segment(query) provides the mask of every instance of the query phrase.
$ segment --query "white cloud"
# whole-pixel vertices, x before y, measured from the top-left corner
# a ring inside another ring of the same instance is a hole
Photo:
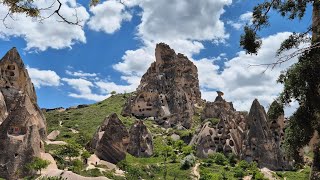
[[[54,71],[50,70],[40,70],[36,68],[27,67],[28,72],[32,81],[32,82],[36,88],[39,88],[45,86],[59,86],[60,84],[60,77]]]
[[[224,23],[220,20],[220,16],[224,13],[224,7],[231,4],[232,0],[198,0],[200,1],[188,0],[173,1],[171,0],[150,0],[146,1],[140,0],[128,0],[124,2],[128,8],[138,6],[142,9],[141,16],[141,22],[138,26],[137,35],[144,45],[137,50],[128,50],[122,58],[122,61],[114,65],[113,68],[123,74],[122,79],[126,81],[131,86],[138,86],[140,77],[145,73],[147,69],[154,60],[154,51],[156,44],[162,42],[166,43],[177,52],[182,53],[191,58],[194,54],[198,54],[204,48],[203,41],[219,42],[221,43],[230,36],[225,31]]]
[[[237,20],[239,21],[234,22],[236,21],[230,21],[232,20],[227,21],[227,24],[231,25],[231,26],[237,30],[240,30],[244,25],[249,24],[249,25],[252,24],[252,12],[249,12],[249,11],[245,13],[240,15],[239,19]]]
[[[105,99],[109,96],[108,95],[104,95],[94,94],[91,89],[95,87],[93,83],[87,80],[83,79],[78,79],[62,78],[61,80],[65,82],[74,89],[77,93],[69,93],[70,98],[71,97],[85,99],[95,101],[100,101]]]
[[[33,48],[37,50],[43,51],[49,48],[57,49],[66,48],[71,48],[71,46],[77,42],[85,43],[86,39],[85,34],[82,27],[60,22],[61,20],[56,14],[51,17],[40,22],[38,20],[28,17],[24,14],[13,14],[14,20],[7,16],[5,23],[8,28],[3,25],[0,26],[0,39],[8,39],[11,37],[20,37],[24,39],[27,43],[26,50],[29,50]],[[77,15],[79,20],[81,20],[80,25],[84,25],[89,16],[86,10],[83,6],[77,4],[75,0],[61,0],[62,4],[61,13],[64,17],[71,21],[75,21],[76,17],[74,16],[76,8]],[[39,0],[34,3],[40,7],[49,7],[53,2],[49,0]],[[51,9],[46,11],[42,11],[42,16],[46,17],[56,10],[58,6],[58,3],[55,3]],[[4,18],[8,11],[8,8],[2,4],[0,6],[0,17]]]
[[[132,17],[132,15],[126,11],[125,10],[125,6],[119,2],[115,0],[107,0],[109,1],[105,1],[101,4],[96,5],[91,7],[90,10],[93,14],[88,23],[89,27],[93,30],[98,31],[102,31],[106,33],[111,34],[120,29],[122,21],[130,21]]]
[[[228,61],[225,62],[223,71],[220,74],[217,70],[218,66],[214,64],[215,60],[203,59],[195,62],[198,67],[200,83],[203,98],[212,102],[216,96],[215,91],[209,91],[213,89],[220,90],[225,92],[225,100],[232,101],[236,109],[241,110],[249,110],[252,102],[256,97],[264,107],[267,107],[278,95],[282,90],[282,85],[275,83],[281,71],[289,67],[289,66],[298,60],[294,59],[272,69],[265,71],[267,67],[265,66],[261,66],[249,67],[250,64],[262,64],[275,62],[277,59],[275,56],[277,50],[280,46],[281,42],[288,37],[291,33],[287,32],[283,32],[264,38],[262,46],[257,56],[249,55],[242,51],[237,54],[237,56]]]
[[[116,91],[118,93],[130,92],[134,91],[136,87],[135,87],[128,85],[120,85],[116,84],[113,82],[105,82],[102,81],[94,83],[99,87],[102,93],[106,93],[110,94],[112,91]]]
[[[144,48],[140,48],[142,49],[132,50],[130,50],[126,51],[124,56],[122,58],[122,62],[120,62],[117,64],[113,65],[113,68],[118,71],[121,72],[126,75],[137,75],[142,76],[144,72],[145,73],[147,69],[154,60],[154,55],[151,55],[150,52],[152,50]]]
[[[78,77],[95,77],[98,75],[95,73],[87,73],[80,70],[81,71],[75,71],[75,72],[68,70],[64,71],[66,72],[66,74],[71,76]]]

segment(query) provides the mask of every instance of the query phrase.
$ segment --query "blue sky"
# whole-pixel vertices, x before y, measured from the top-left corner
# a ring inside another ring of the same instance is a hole
[[[225,99],[234,102],[235,108],[241,110],[248,110],[254,98],[258,98],[265,107],[281,92],[282,86],[275,82],[281,70],[286,68],[296,61],[295,59],[263,74],[265,67],[247,67],[251,64],[272,62],[276,60],[274,54],[281,42],[293,32],[303,32],[311,21],[311,12],[309,8],[305,18],[301,20],[289,21],[271,11],[271,26],[260,32],[260,36],[264,38],[263,45],[258,56],[246,55],[239,46],[239,41],[243,25],[251,22],[251,15],[252,7],[259,1],[245,0],[161,0],[123,0],[124,5],[115,0],[102,1],[95,7],[89,7],[87,1],[63,0],[63,12],[66,17],[73,21],[74,8],[77,8],[77,14],[83,27],[69,25],[58,21],[58,17],[53,17],[40,23],[22,15],[15,15],[15,21],[9,18],[5,21],[9,29],[0,23],[0,56],[2,56],[13,46],[17,47],[25,63],[28,67],[29,73],[36,88],[40,107],[50,108],[63,106],[67,107],[79,104],[93,103],[108,97],[110,92],[114,90],[120,93],[133,91],[139,83],[141,77],[154,59],[154,53],[155,43],[164,42],[168,44],[178,52],[184,53],[198,66],[200,85],[203,98],[212,101],[216,95],[215,90],[221,90],[225,92]],[[44,8],[51,0],[39,0],[37,5]],[[6,12],[6,7],[0,6],[0,16],[4,16]],[[43,16],[50,12],[43,12]]]

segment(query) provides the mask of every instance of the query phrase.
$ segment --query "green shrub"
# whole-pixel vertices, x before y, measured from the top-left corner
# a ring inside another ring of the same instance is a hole
[[[243,178],[245,174],[245,172],[241,167],[237,166],[238,167],[234,168],[234,177],[239,178]]]
[[[190,154],[188,155],[182,159],[180,163],[181,165],[181,169],[189,169],[189,168],[194,166],[196,159],[194,155],[192,154]]]
[[[213,162],[219,165],[226,165],[228,164],[228,160],[227,159],[224,155],[225,154],[219,153],[213,153],[215,154],[211,154],[210,153],[209,158],[213,160]]]
[[[245,171],[246,170],[249,168],[249,163],[247,161],[243,160],[242,160],[236,165],[239,167],[243,170]]]

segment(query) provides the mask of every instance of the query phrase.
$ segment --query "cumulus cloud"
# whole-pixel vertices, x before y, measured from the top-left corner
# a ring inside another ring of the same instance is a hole
[[[78,26],[70,25],[66,23],[58,22],[62,20],[56,14],[47,19],[40,22],[36,19],[28,17],[24,14],[14,14],[13,19],[7,16],[5,23],[7,27],[3,26],[5,25],[0,26],[0,39],[8,39],[11,37],[19,37],[23,38],[26,42],[26,50],[34,49],[38,50],[43,51],[49,48],[57,49],[66,48],[71,48],[71,46],[77,42],[84,43],[86,42],[85,34],[82,27]],[[71,21],[76,21],[75,12],[79,20],[81,20],[80,25],[84,25],[86,21],[89,17],[89,15],[84,7],[78,4],[77,4],[75,0],[61,0],[62,5],[61,10],[61,14],[66,18]],[[40,0],[35,2],[36,5],[41,8],[49,7],[53,2],[49,0]],[[42,11],[42,16],[47,17],[57,9],[59,3],[55,3],[51,9],[46,11]],[[0,6],[0,17],[3,18],[5,17],[8,11],[8,7],[7,7],[2,4]]]
[[[240,16],[238,20],[239,21],[230,21],[232,20],[227,21],[227,24],[231,25],[231,26],[237,30],[240,30],[244,25],[249,24],[249,25],[252,24],[252,12],[247,12],[241,15]]]
[[[93,30],[98,31],[102,31],[106,33],[111,34],[120,29],[121,25],[122,22],[131,20],[132,16],[129,12],[125,10],[125,6],[121,3],[115,0],[107,0],[109,1],[105,1],[102,3],[91,7],[90,10],[93,14],[88,23],[89,27]]]
[[[224,7],[231,4],[232,0],[218,0],[214,1],[210,0],[201,0],[197,1],[189,0],[174,1],[168,0],[150,0],[146,1],[138,0],[134,0],[130,1],[123,1],[128,8],[138,6],[142,9],[141,16],[141,22],[138,26],[137,33],[137,37],[142,41],[143,46],[135,50],[128,50],[122,58],[122,61],[114,65],[113,68],[123,74],[122,79],[127,81],[130,86],[137,86],[139,83],[140,77],[145,73],[147,69],[154,60],[154,50],[156,43],[163,42],[167,43],[172,48],[176,51],[184,54],[191,58],[194,54],[198,54],[204,48],[203,41],[222,42],[229,37],[225,30],[224,23],[220,20],[220,16],[224,13]]]
[[[57,74],[57,73],[51,70],[40,70],[36,68],[27,67],[28,72],[32,81],[32,82],[36,88],[39,88],[45,86],[59,86],[60,84],[60,78]]]
[[[282,90],[282,85],[275,83],[281,71],[289,67],[289,66],[298,60],[294,59],[272,69],[265,71],[267,67],[265,66],[257,66],[251,67],[248,65],[274,63],[277,59],[275,56],[277,50],[280,46],[281,42],[287,38],[292,33],[286,32],[281,32],[263,39],[263,44],[257,56],[249,55],[242,51],[237,54],[237,56],[224,63],[224,68],[222,72],[216,71],[219,67],[215,64],[215,60],[205,59],[194,62],[198,65],[200,84],[202,91],[203,98],[212,101],[216,97],[216,93],[211,89],[225,91],[225,99],[233,102],[236,108],[240,110],[249,110],[252,102],[256,97],[260,102],[260,103],[266,107],[277,97]]]
[[[100,101],[105,99],[109,96],[107,95],[101,95],[93,93],[92,90],[95,86],[93,83],[87,80],[81,78],[77,79],[66,78],[62,78],[61,80],[67,83],[73,89],[78,93],[69,93],[70,98],[71,97],[85,99],[95,101]]]

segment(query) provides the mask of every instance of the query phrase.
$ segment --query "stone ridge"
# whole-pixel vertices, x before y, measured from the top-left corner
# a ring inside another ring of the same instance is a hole
[[[162,125],[165,127],[172,127],[177,126],[186,128],[190,128],[192,123],[192,117],[194,114],[194,105],[201,102],[201,93],[199,88],[199,84],[197,68],[187,57],[181,54],[176,54],[174,50],[164,43],[161,43],[156,45],[155,53],[156,61],[152,63],[148,70],[142,77],[140,84],[137,89],[136,95],[129,98],[123,110],[122,114],[125,116],[148,117],[154,117],[157,123]]]
[[[1,111],[0,120],[0,177],[7,179],[16,179],[27,176],[34,173],[27,169],[26,170],[26,165],[32,161],[34,157],[40,157],[42,152],[44,152],[44,140],[46,140],[46,122],[45,118],[37,104],[37,100],[34,88],[27,71],[19,54],[15,48],[13,48],[0,60],[0,113]]]

